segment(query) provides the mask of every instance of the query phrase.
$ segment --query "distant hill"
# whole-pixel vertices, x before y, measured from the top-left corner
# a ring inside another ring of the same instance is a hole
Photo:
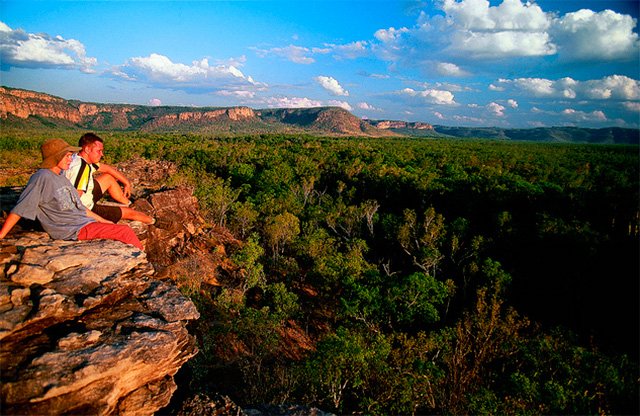
[[[68,100],[42,93],[5,87],[0,87],[0,119],[7,124],[24,124],[32,127],[45,126],[75,127],[84,129],[125,131],[134,130],[149,132],[170,132],[168,131],[226,134],[281,133],[304,133],[328,135],[383,136],[393,136],[395,133],[377,128],[341,108],[333,107],[325,107],[298,109],[273,109],[255,110],[248,107],[203,107],[151,106],[119,104],[88,103],[75,100]]]
[[[257,110],[257,114],[262,121],[276,125],[280,123],[291,126],[307,129],[314,131],[339,133],[357,136],[391,136],[396,134],[391,132],[377,128],[366,121],[358,118],[349,112],[339,107],[321,107],[317,108],[272,109]]]
[[[499,140],[530,141],[553,142],[580,143],[619,144],[640,144],[640,130],[614,127],[595,129],[572,127],[551,127],[524,129],[480,128],[452,127],[442,126],[435,125],[433,130],[438,134],[452,137],[465,138],[472,137]]]
[[[364,120],[339,107],[256,109],[242,106],[230,107],[188,107],[93,103],[69,100],[43,93],[0,86],[0,125],[21,127],[65,127],[104,131],[185,132],[234,135],[245,134],[279,133],[379,137],[470,138],[501,140],[590,143],[640,144],[640,129],[611,128],[593,129],[574,127],[558,127],[527,129],[505,129],[493,127],[476,128],[464,127],[433,126],[427,123],[390,120]]]

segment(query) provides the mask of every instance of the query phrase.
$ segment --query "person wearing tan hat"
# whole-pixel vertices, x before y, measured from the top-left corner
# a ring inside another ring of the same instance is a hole
[[[4,238],[14,226],[22,217],[32,220],[38,220],[44,229],[53,239],[72,240],[109,239],[121,241],[143,250],[143,246],[131,228],[126,225],[114,224],[93,213],[84,206],[76,190],[62,172],[69,167],[73,153],[82,149],[70,145],[62,139],[51,139],[42,144],[41,149],[43,160],[38,171],[31,176],[16,205],[11,211],[0,229],[0,239]]]

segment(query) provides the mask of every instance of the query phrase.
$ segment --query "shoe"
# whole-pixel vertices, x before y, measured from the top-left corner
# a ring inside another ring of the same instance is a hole
[[[173,231],[177,230],[180,226],[180,224],[175,221],[171,219],[165,218],[155,218],[154,221],[153,225],[157,228],[169,231]]]

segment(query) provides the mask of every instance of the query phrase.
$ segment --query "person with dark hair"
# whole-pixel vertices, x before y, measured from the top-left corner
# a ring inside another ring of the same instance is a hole
[[[125,176],[112,166],[99,162],[103,155],[104,147],[103,139],[93,133],[86,133],[79,140],[80,151],[73,158],[69,168],[65,171],[65,175],[77,190],[84,205],[98,215],[115,223],[122,219],[137,221],[147,224],[154,224],[154,219],[144,213],[130,208],[131,183]],[[106,193],[113,199],[123,206],[106,205],[98,203]]]
[[[23,217],[30,220],[38,220],[44,229],[52,239],[71,240],[110,239],[120,241],[143,250],[142,244],[132,229],[127,225],[113,224],[92,212],[84,206],[76,190],[61,172],[69,167],[73,154],[81,149],[70,145],[62,139],[49,139],[41,147],[43,161],[39,169],[31,176],[16,205],[9,214],[0,229],[0,239],[4,238],[19,220]]]

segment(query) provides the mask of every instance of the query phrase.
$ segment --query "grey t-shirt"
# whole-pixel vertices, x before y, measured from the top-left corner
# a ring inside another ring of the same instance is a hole
[[[38,219],[45,231],[54,239],[76,240],[80,229],[95,220],[87,216],[85,208],[78,194],[69,181],[64,175],[58,175],[49,169],[40,169],[32,175],[12,212],[22,217],[32,220]]]

